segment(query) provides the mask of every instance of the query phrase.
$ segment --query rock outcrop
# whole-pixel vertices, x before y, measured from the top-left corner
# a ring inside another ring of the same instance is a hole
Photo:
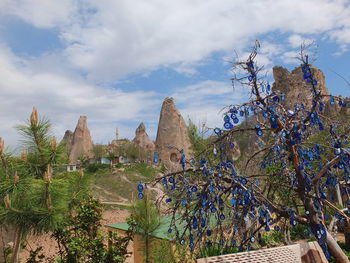
[[[273,69],[273,76],[275,80],[273,87],[273,91],[286,94],[286,99],[283,103],[287,108],[293,110],[295,105],[303,103],[308,108],[312,105],[312,95],[311,86],[307,84],[303,77],[303,74],[301,66],[296,68],[291,72],[290,72],[285,68],[276,65]],[[328,89],[325,86],[325,77],[322,71],[314,67],[311,67],[312,72],[315,80],[317,80],[317,84],[316,88],[321,91],[321,94],[328,95],[329,93]]]
[[[190,150],[191,144],[189,139],[187,126],[183,118],[177,109],[174,102],[173,98],[166,98],[163,103],[161,110],[160,115],[156,140],[156,151],[159,155],[159,161],[169,167],[175,167],[179,164],[180,156],[179,150],[184,150],[187,159],[192,156],[192,151]]]
[[[71,150],[70,153],[69,158],[72,163],[76,162],[80,156],[84,155],[90,157],[94,156],[93,155],[92,151],[93,147],[93,143],[91,137],[90,132],[87,126],[87,117],[85,116],[80,116],[78,123],[75,130],[73,134]]]
[[[74,135],[72,131],[68,130],[65,133],[65,134],[61,142],[62,143],[67,147],[69,154],[70,152],[72,147],[73,139],[73,135]]]
[[[135,134],[135,138],[133,140],[134,143],[143,150],[147,152],[152,153],[155,151],[155,145],[153,141],[151,140],[150,139],[146,131],[145,125],[142,123],[141,123],[136,130]]]

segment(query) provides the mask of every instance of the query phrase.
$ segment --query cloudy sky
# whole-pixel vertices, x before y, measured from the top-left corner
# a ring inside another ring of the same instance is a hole
[[[17,138],[14,126],[27,119],[33,106],[37,107],[40,113],[53,121],[55,135],[60,139],[66,129],[73,130],[80,115],[86,115],[93,138],[96,143],[107,142],[114,139],[115,127],[119,128],[121,137],[133,138],[136,127],[143,120],[151,137],[155,138],[161,103],[165,97],[172,96],[185,119],[189,117],[196,122],[205,122],[212,127],[221,124],[219,111],[223,106],[244,101],[247,93],[243,90],[232,90],[230,82],[230,64],[235,58],[236,53],[244,57],[256,39],[260,40],[262,47],[258,62],[269,71],[273,65],[282,65],[290,69],[298,64],[293,58],[302,42],[315,41],[318,45],[315,64],[325,72],[328,88],[332,93],[350,96],[350,88],[338,74],[350,81],[349,65],[350,57],[350,0],[212,0],[45,0],[0,0],[0,136],[4,137],[8,145],[15,145]]]

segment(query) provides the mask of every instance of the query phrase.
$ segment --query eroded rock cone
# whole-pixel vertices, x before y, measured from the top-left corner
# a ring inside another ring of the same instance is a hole
[[[134,143],[142,149],[147,152],[152,153],[155,151],[155,145],[153,141],[151,140],[150,139],[146,131],[145,125],[142,123],[141,123],[136,130],[135,134],[135,138],[133,140]]]
[[[87,126],[87,117],[85,116],[80,116],[78,123],[75,130],[73,134],[72,145],[70,155],[69,157],[71,162],[75,162],[77,161],[79,157],[83,156],[92,157],[93,155],[92,151],[93,147],[93,143],[91,137],[90,132]]]
[[[192,151],[190,150],[191,144],[189,137],[188,132],[187,126],[183,118],[177,109],[174,102],[173,98],[166,98],[163,103],[161,110],[160,115],[156,140],[156,151],[159,155],[159,161],[164,164],[170,166],[178,166],[181,155],[177,149],[184,150],[186,159],[192,157]]]
[[[71,151],[73,140],[73,132],[69,130],[68,129],[65,133],[65,134],[61,142],[62,143],[67,147],[69,153]]]

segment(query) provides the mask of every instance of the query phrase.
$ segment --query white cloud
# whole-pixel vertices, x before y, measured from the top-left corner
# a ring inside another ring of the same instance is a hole
[[[75,0],[9,0],[0,0],[0,14],[15,15],[20,17],[25,21],[38,27],[47,28],[61,26],[66,25],[71,22],[75,15],[76,16],[79,11],[79,1]]]
[[[25,119],[32,106],[37,106],[41,112],[58,124],[57,131],[61,133],[68,128],[73,129],[79,116],[83,114],[88,115],[93,134],[97,134],[95,140],[108,140],[108,134],[114,135],[114,124],[130,135],[127,125],[119,124],[128,121],[134,122],[149,120],[151,127],[150,134],[155,134],[157,115],[154,111],[159,108],[161,102],[156,93],[149,91],[128,92],[110,88],[109,83],[117,81],[133,73],[147,74],[158,68],[170,68],[187,75],[196,74],[199,66],[216,51],[231,55],[233,50],[240,52],[261,35],[276,31],[289,36],[289,44],[294,48],[302,38],[310,39],[309,35],[325,34],[326,38],[338,42],[344,51],[350,42],[350,9],[348,0],[223,0],[219,3],[215,0],[179,0],[175,1],[155,0],[59,0],[0,0],[0,15],[14,15],[38,28],[51,28],[57,31],[64,46],[63,50],[28,60],[15,56],[8,50],[0,46],[0,68],[3,76],[0,80],[0,98],[3,102],[0,106],[0,134],[13,138],[8,128],[13,126],[20,119]],[[216,126],[215,122],[222,107],[245,95],[240,91],[234,96],[228,83],[205,81],[194,85],[175,90],[173,95],[185,118],[189,115],[195,119],[207,119],[209,125]],[[289,63],[294,53],[279,45],[264,40],[258,61],[270,72],[275,56]],[[81,71],[88,77],[84,79],[77,71]]]
[[[300,35],[296,34],[294,34],[288,37],[288,41],[291,47],[294,48],[300,48],[302,44],[303,45],[309,45],[313,43],[314,43],[315,40],[311,38],[304,37]]]
[[[131,73],[151,71],[160,67],[170,67],[187,74],[192,74],[196,71],[187,65],[194,65],[216,51],[225,51],[229,52],[233,49],[240,50],[257,37],[262,34],[274,31],[294,34],[290,39],[291,45],[296,45],[301,35],[324,33],[341,44],[350,44],[350,9],[347,0],[254,0],[250,1],[240,0],[235,1],[224,0],[219,3],[214,0],[197,0],[193,1],[183,0],[172,1],[156,0],[145,1],[141,0],[107,0],[91,1],[65,0],[61,1],[51,0],[3,0],[0,5],[0,9],[8,13],[14,14],[38,27],[58,27],[62,41],[67,45],[64,53],[67,59],[75,66],[87,72],[90,79],[111,81]]]
[[[17,138],[14,134],[13,126],[26,119],[29,115],[33,106],[37,107],[41,113],[51,119],[55,126],[55,132],[58,137],[63,136],[65,129],[74,129],[77,121],[80,115],[87,115],[93,138],[97,141],[107,141],[114,138],[114,130],[118,123],[129,122],[128,133],[132,135],[132,129],[135,129],[139,122],[153,119],[155,110],[161,102],[157,97],[157,93],[144,91],[126,92],[121,90],[98,86],[90,84],[76,75],[72,76],[49,72],[43,69],[36,68],[36,70],[31,69],[31,61],[21,59],[13,55],[10,51],[3,47],[0,47],[0,69],[2,73],[0,80],[0,99],[2,102],[0,105],[0,136],[4,137],[8,143],[14,145]],[[105,128],[107,122],[109,126],[109,130]]]
[[[177,88],[172,95],[182,115],[186,121],[189,117],[195,124],[204,122],[209,127],[214,128],[218,126],[222,126],[223,107],[240,103],[247,98],[247,90],[245,90],[241,87],[234,88],[228,83],[224,82],[207,80],[188,86]]]

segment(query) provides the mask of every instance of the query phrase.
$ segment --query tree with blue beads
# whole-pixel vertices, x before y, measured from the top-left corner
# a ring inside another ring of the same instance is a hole
[[[213,128],[215,138],[211,137],[207,148],[192,160],[187,160],[185,152],[181,151],[181,171],[165,174],[151,183],[158,183],[163,185],[165,193],[164,200],[170,208],[168,212],[174,216],[170,228],[180,243],[187,244],[192,251],[207,246],[219,245],[223,248],[236,247],[241,251],[253,249],[261,237],[261,231],[280,231],[280,221],[288,221],[291,227],[295,227],[299,224],[305,225],[318,242],[329,260],[331,256],[339,263],[350,262],[330,233],[327,227],[330,218],[335,218],[349,227],[350,221],[348,214],[327,199],[327,194],[341,181],[349,182],[350,164],[349,127],[339,120],[331,120],[325,115],[325,110],[335,106],[346,107],[347,103],[340,97],[322,94],[319,89],[319,84],[304,48],[301,48],[300,56],[303,79],[312,96],[310,103],[297,102],[291,107],[286,107],[287,95],[271,89],[271,85],[261,76],[262,68],[258,66],[256,59],[260,45],[258,40],[246,60],[236,62],[233,66],[234,71],[233,84],[240,84],[250,92],[250,100],[244,104],[227,106],[223,119],[223,128]],[[242,153],[248,155],[247,164],[255,161],[257,174],[252,174],[243,166],[238,166],[228,153],[230,147],[235,147],[234,138],[240,134],[244,134],[255,141],[255,152]],[[273,182],[277,185],[272,195],[265,187],[267,182]],[[142,197],[142,190],[138,196]]]

